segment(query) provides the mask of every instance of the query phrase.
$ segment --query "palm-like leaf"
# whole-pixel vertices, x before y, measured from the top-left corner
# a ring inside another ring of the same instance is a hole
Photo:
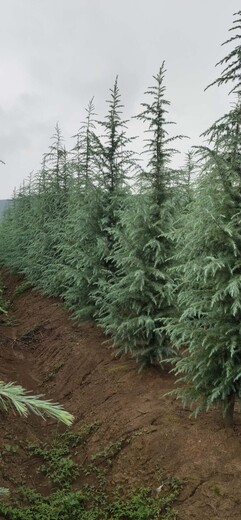
[[[74,419],[73,415],[63,409],[62,406],[49,400],[43,400],[41,395],[33,396],[35,395],[29,395],[28,391],[21,386],[13,383],[5,383],[0,380],[0,407],[6,411],[13,407],[21,415],[27,417],[30,411],[43,418],[47,416],[54,418],[70,427]]]

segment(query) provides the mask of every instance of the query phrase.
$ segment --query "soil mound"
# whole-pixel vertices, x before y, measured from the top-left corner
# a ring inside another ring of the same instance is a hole
[[[88,455],[106,450],[106,446],[117,446],[121,441],[122,449],[117,452],[108,477],[109,486],[120,484],[127,487],[148,485],[156,489],[160,484],[160,472],[178,477],[183,481],[183,489],[176,505],[179,519],[218,520],[241,520],[241,453],[240,446],[241,420],[236,416],[236,426],[232,429],[225,428],[218,410],[200,416],[196,419],[190,419],[188,410],[183,410],[181,404],[167,393],[174,388],[175,382],[173,376],[156,368],[146,369],[139,374],[135,361],[127,357],[119,359],[114,357],[114,351],[107,346],[102,330],[92,323],[74,324],[59,300],[45,297],[30,288],[22,293],[19,287],[22,282],[21,278],[4,271],[3,276],[12,303],[11,310],[14,326],[1,326],[0,376],[3,381],[15,381],[37,394],[42,394],[60,403],[75,416],[73,430],[78,430],[82,425],[98,423],[99,427],[92,435],[87,447]],[[43,440],[56,430],[65,431],[64,427],[51,420],[45,422],[34,416],[24,419],[11,415],[1,415],[0,452],[10,439],[27,439],[31,441]],[[23,453],[21,465],[15,464],[11,453],[7,462],[2,460],[0,474],[0,486],[13,487],[22,479],[32,482],[33,463]],[[40,478],[33,483],[41,488],[42,482]]]

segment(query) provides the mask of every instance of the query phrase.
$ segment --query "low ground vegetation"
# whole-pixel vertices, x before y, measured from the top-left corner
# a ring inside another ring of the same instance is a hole
[[[119,486],[112,490],[107,491],[107,477],[114,459],[123,447],[123,443],[118,441],[115,446],[109,447],[99,453],[94,454],[90,460],[86,460],[83,465],[78,462],[91,434],[98,428],[98,423],[88,425],[84,425],[79,432],[56,435],[48,443],[30,444],[24,447],[32,458],[37,459],[36,472],[42,474],[52,486],[52,491],[48,496],[43,495],[33,488],[27,487],[23,484],[15,490],[9,499],[0,499],[0,513],[2,517],[11,520],[67,520],[71,518],[83,520],[174,520],[176,515],[173,505],[181,490],[180,480],[162,475],[162,489],[159,495],[147,488],[126,491]],[[7,445],[2,452],[2,456],[7,457],[10,453],[12,457],[17,457],[19,446]]]

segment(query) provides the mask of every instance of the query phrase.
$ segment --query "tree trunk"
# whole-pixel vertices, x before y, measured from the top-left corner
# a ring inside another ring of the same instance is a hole
[[[234,413],[235,397],[235,393],[231,393],[223,404],[224,410],[224,420],[226,425],[228,426],[232,426],[234,422]]]

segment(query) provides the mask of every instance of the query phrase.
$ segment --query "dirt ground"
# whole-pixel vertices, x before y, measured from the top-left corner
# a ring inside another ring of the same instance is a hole
[[[110,485],[120,484],[127,487],[148,485],[155,490],[160,484],[160,473],[176,476],[183,481],[183,489],[176,505],[179,520],[241,520],[241,418],[236,414],[235,428],[225,428],[218,410],[190,419],[190,412],[182,409],[181,403],[166,393],[175,388],[174,376],[154,368],[138,373],[135,361],[127,357],[118,359],[113,356],[113,351],[104,343],[106,339],[100,329],[93,323],[75,324],[57,299],[45,297],[35,291],[28,290],[14,299],[11,308],[15,326],[0,326],[0,378],[5,381],[15,381],[37,394],[42,394],[59,402],[76,417],[73,428],[77,430],[82,425],[98,421],[101,425],[92,436],[87,448],[90,454],[102,449],[124,437],[133,436],[131,442],[124,447],[115,459],[109,477]],[[24,419],[10,415],[1,415],[0,448],[11,439],[42,440],[56,430],[60,431],[66,429],[52,420],[45,422],[34,416]],[[23,453],[22,464],[14,464],[14,460],[6,465],[1,456],[0,486],[12,487],[23,478],[33,484],[31,462]],[[4,282],[8,288],[9,298],[22,279],[4,271]],[[33,485],[42,487],[37,478]]]

